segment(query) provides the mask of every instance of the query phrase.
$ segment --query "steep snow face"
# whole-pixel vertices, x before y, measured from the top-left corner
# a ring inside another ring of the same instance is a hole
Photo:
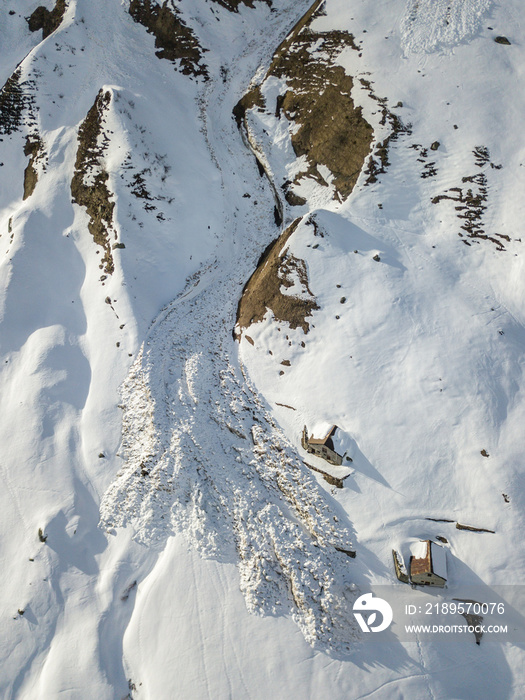
[[[383,173],[367,185],[364,172],[344,206],[334,200],[330,172],[319,170],[327,186],[305,176],[299,193],[305,203],[287,209],[277,176],[301,172],[288,130],[253,119],[252,142],[266,168],[263,179],[232,117],[232,108],[269,66],[275,50],[311,2],[168,2],[198,44],[205,75],[182,74],[180,57],[157,56],[156,36],[132,18],[130,1],[70,0],[60,26],[44,40],[25,21],[41,3],[6,1],[0,23],[2,85],[14,74],[16,85],[0,106],[16,105],[0,140],[0,412],[2,641],[1,694],[7,698],[320,697],[521,697],[523,656],[517,645],[402,644],[392,630],[382,644],[359,644],[351,609],[354,598],[373,583],[393,583],[392,546],[407,558],[410,541],[447,536],[450,598],[459,582],[521,582],[524,571],[513,547],[522,530],[523,308],[521,153],[513,138],[525,109],[520,82],[519,4],[493,5],[489,31],[481,22],[488,3],[435,3],[419,2],[412,26],[402,19],[415,12],[415,3],[329,0],[312,28],[352,32],[356,45],[335,58],[353,79],[352,98],[374,130],[374,154],[391,133],[383,108],[413,127],[390,143]],[[236,346],[232,337],[237,301],[264,248],[281,233],[275,222],[276,195],[285,223],[303,217],[290,241],[290,253],[303,262],[317,304],[308,335],[266,315]],[[338,424],[351,438],[352,469],[343,489],[330,488],[301,462],[300,431],[323,420]],[[109,95],[83,178],[87,203],[70,201],[81,127],[99,94]],[[103,179],[112,216],[107,246],[93,237],[97,180]],[[426,517],[460,521],[494,530],[496,534],[468,532]],[[269,101],[284,87],[269,80],[264,89]],[[428,44],[421,38],[432,17],[439,20]],[[495,33],[509,35],[511,47],[494,43]],[[30,194],[24,175],[34,156]],[[477,146],[490,154],[479,166]],[[101,261],[110,248],[113,270]]]

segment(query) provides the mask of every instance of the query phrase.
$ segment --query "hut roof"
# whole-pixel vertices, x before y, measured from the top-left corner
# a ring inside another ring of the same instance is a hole
[[[324,445],[330,448],[330,449],[334,449],[334,445],[332,440],[332,436],[333,436],[337,429],[337,425],[332,425],[331,427],[323,438],[317,438],[311,437],[308,442],[312,444]]]
[[[430,542],[431,553],[432,569],[435,574],[446,580],[447,576],[446,556],[446,552],[444,548],[434,542]]]
[[[410,549],[413,556],[410,569],[412,575],[428,573],[433,573],[440,577],[446,581],[447,574],[446,563],[446,552],[442,547],[429,540],[415,542]]]
[[[326,446],[342,457],[350,448],[350,437],[336,425],[329,425],[325,423],[315,427],[311,437],[308,440],[309,444]],[[321,438],[312,437],[317,433],[325,436]]]

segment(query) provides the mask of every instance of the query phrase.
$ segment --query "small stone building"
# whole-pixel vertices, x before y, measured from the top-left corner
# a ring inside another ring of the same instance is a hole
[[[308,438],[308,433],[307,426],[304,426],[301,441],[302,447],[308,452],[324,459],[335,466],[341,466],[345,452],[344,445],[344,434],[336,425],[332,425],[324,437],[320,438],[315,438],[313,434]]]
[[[446,555],[445,549],[429,539],[415,543],[411,548],[410,569],[410,579],[413,584],[444,587],[447,580]]]

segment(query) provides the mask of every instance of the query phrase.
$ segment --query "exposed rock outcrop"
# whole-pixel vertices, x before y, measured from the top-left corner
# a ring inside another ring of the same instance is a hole
[[[27,20],[29,29],[33,32],[42,30],[42,39],[44,39],[55,31],[60,25],[63,19],[64,14],[67,7],[66,0],[57,0],[54,7],[50,12],[45,6],[38,6]]]
[[[298,184],[305,178],[313,178],[321,185],[334,187],[334,197],[342,201],[348,197],[356,183],[370,149],[374,130],[363,117],[361,108],[356,106],[351,96],[354,81],[336,61],[343,48],[357,49],[351,34],[344,31],[315,31],[310,25],[318,14],[321,3],[317,1],[301,19],[276,51],[265,77],[246,94],[235,107],[234,114],[239,125],[246,124],[247,111],[267,109],[279,120],[282,114],[290,123],[290,138],[296,158],[306,156],[307,166],[298,173],[292,182],[280,183],[290,205],[302,205],[306,201],[293,191],[293,186]],[[263,96],[265,83],[270,78],[280,78],[286,90],[277,97],[275,108],[266,104]],[[325,167],[331,172],[331,182],[327,182]]]
[[[24,172],[24,193],[23,198],[24,200],[33,194],[35,188],[38,181],[38,173],[36,167],[37,163],[45,156],[44,145],[38,134],[33,134],[26,137],[26,142],[24,148],[24,155],[30,156],[30,160]]]
[[[32,97],[25,88],[30,87],[30,81],[21,82],[21,69],[19,66],[8,79],[0,91],[0,135],[7,135],[19,131],[24,119],[23,115],[25,107],[31,107],[33,103]]]
[[[114,264],[111,250],[110,233],[113,229],[113,211],[115,204],[111,200],[112,195],[107,186],[109,176],[101,161],[107,141],[102,128],[104,111],[108,108],[111,101],[111,93],[100,90],[93,105],[79,129],[78,136],[78,147],[73,178],[71,184],[71,190],[74,202],[85,207],[90,218],[88,227],[96,244],[102,246],[105,252],[101,265],[106,273],[112,273],[114,269]]]
[[[270,308],[276,320],[288,323],[291,329],[300,327],[306,334],[310,328],[306,317],[312,316],[312,311],[319,308],[314,297],[309,288],[306,267],[303,261],[296,258],[289,252],[288,241],[297,228],[301,220],[297,218],[264,252],[259,261],[257,268],[246,285],[238,306],[237,319],[237,328],[241,329],[263,319]],[[298,279],[303,291],[302,295],[282,293],[281,287],[291,288]]]
[[[243,4],[251,8],[255,7],[254,3],[259,0],[213,0],[213,1],[225,8],[233,12],[238,12],[239,5]],[[272,0],[260,0],[258,1],[264,2],[271,7],[272,5]]]
[[[193,31],[183,21],[179,10],[167,0],[161,5],[151,0],[130,0],[129,13],[135,21],[146,27],[147,31],[155,36],[156,55],[160,58],[180,63],[181,72],[188,75],[199,76],[206,78],[208,75],[206,67],[201,61],[203,52]]]

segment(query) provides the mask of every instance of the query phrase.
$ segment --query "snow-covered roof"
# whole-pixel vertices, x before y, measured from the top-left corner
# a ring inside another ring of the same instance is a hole
[[[331,449],[341,456],[343,456],[350,450],[351,444],[351,439],[347,433],[335,425],[326,423],[321,423],[316,425],[308,441],[320,444],[325,444]]]
[[[411,554],[417,559],[423,559],[427,557],[428,547],[428,541],[419,541],[412,544],[410,548]]]
[[[317,440],[321,440],[328,436],[333,427],[337,427],[330,423],[325,421],[314,424],[310,437]]]
[[[421,573],[421,569],[430,572],[430,571],[439,576],[445,580],[447,579],[446,556],[446,551],[440,546],[429,540],[424,540],[413,543],[410,548],[411,553],[416,560],[420,560],[420,562],[416,567],[416,573]],[[423,564],[421,560],[426,560]]]
[[[447,576],[446,556],[446,552],[444,548],[434,542],[431,542],[431,553],[432,571],[436,574],[442,578],[446,580]]]

